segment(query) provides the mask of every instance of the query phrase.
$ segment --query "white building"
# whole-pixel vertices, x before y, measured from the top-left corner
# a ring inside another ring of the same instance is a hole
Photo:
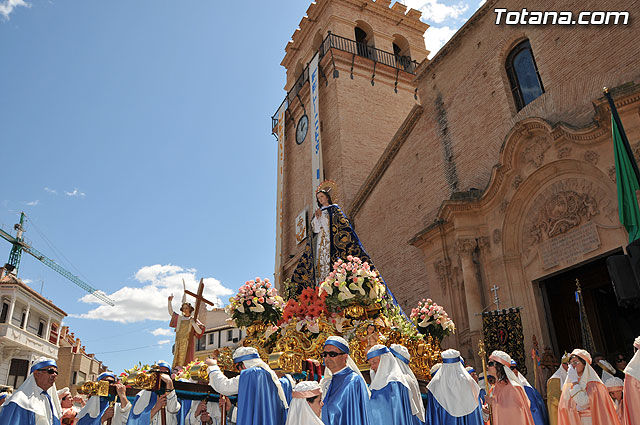
[[[11,274],[5,275],[5,270],[0,267],[0,385],[8,385],[17,388],[26,378],[33,360],[41,356],[49,357],[57,360],[61,325],[66,313]]]
[[[196,341],[195,358],[203,360],[215,350],[228,346],[234,349],[246,334],[240,329],[227,323],[228,315],[223,309],[216,308],[210,311],[206,310],[201,313],[199,318],[205,326],[205,332],[203,336]]]

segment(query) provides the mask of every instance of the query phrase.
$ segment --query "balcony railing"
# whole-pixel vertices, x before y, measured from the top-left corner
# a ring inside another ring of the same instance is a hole
[[[402,56],[375,48],[364,43],[359,42],[344,37],[329,33],[322,43],[318,51],[320,60],[332,49],[349,53],[355,56],[366,58],[374,62],[374,70],[376,64],[380,63],[400,71],[415,75],[418,64],[418,62],[407,56]],[[290,105],[298,95],[300,91],[309,80],[309,69],[307,65],[286,96],[282,103],[288,102]],[[272,117],[272,128],[275,128],[277,111]]]

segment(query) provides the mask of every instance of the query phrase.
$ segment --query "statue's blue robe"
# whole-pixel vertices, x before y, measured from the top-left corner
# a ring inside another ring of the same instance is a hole
[[[253,367],[248,369],[243,370],[240,374],[238,396],[238,407],[237,425],[253,425],[257,424],[266,425],[284,425],[286,420],[286,410],[278,395],[278,391],[269,373],[265,370],[259,367]]]
[[[380,390],[372,390],[370,400],[372,416],[372,423],[382,425],[414,425],[414,420],[416,417],[412,415],[409,391],[402,383],[393,380]]]
[[[480,396],[478,402],[478,407],[470,414],[460,417],[453,416],[446,411],[432,394],[430,391],[427,395],[427,401],[425,417],[427,424],[440,425],[483,425],[482,414],[480,406]]]
[[[157,399],[157,394],[152,391],[149,402],[146,408],[138,415],[134,415],[134,409],[137,402],[139,401],[140,397],[137,395],[132,405],[128,420],[126,425],[149,425],[151,420],[150,414],[153,407],[156,403]]]
[[[549,425],[549,421],[548,414],[546,409],[546,405],[540,393],[534,388],[528,385],[524,385],[524,389],[526,394],[530,401],[530,408],[535,425]]]
[[[12,402],[7,403],[5,402],[0,410],[0,425],[36,425],[36,417],[34,412],[25,409]],[[52,425],[60,425],[60,420],[54,414]]]
[[[80,419],[78,421],[76,425],[101,425],[100,419],[108,407],[109,403],[109,399],[106,397],[100,397],[100,411],[99,415],[95,418],[91,418],[89,414],[87,414]]]
[[[362,378],[355,372],[349,368],[345,369],[333,375],[327,394],[324,398],[324,405],[322,408],[322,420],[325,425],[373,425],[370,400],[366,384]]]

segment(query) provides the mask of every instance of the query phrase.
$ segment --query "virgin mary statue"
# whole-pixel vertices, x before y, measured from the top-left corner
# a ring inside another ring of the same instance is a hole
[[[311,228],[313,232],[313,238],[310,238],[291,278],[295,291],[291,295],[299,294],[303,288],[316,286],[324,281],[331,270],[332,264],[340,258],[345,259],[349,254],[358,257],[363,261],[373,265],[368,255],[365,251],[358,237],[346,216],[337,204],[332,203],[330,191],[320,189],[316,193],[317,208],[311,221]]]

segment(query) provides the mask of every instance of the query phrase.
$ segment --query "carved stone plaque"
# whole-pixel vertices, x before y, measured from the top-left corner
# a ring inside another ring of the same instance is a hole
[[[576,263],[583,259],[584,255],[596,249],[600,246],[600,241],[595,222],[590,221],[566,232],[543,242],[538,247],[543,269],[549,269],[556,266],[568,266]]]

